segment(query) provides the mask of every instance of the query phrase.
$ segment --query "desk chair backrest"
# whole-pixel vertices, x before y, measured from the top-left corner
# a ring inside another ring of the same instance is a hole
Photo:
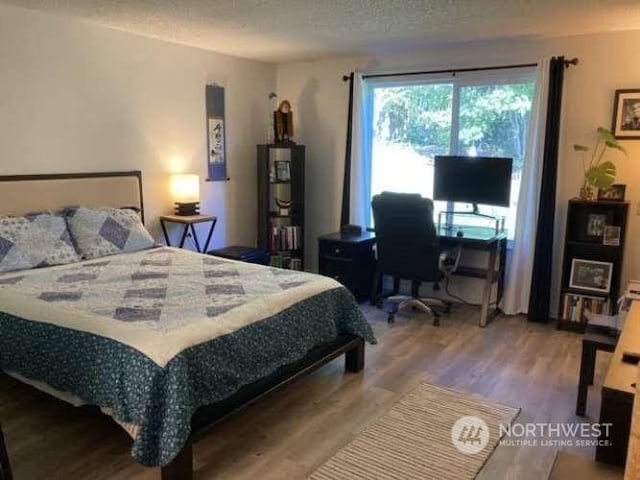
[[[377,267],[377,273],[407,279],[430,282],[437,281],[441,276],[438,267],[440,252],[438,238],[433,219],[433,202],[429,199],[423,198],[418,194],[384,192],[373,197],[372,205],[375,227],[378,262]]]

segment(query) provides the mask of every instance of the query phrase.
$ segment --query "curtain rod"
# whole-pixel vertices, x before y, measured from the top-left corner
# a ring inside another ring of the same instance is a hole
[[[424,75],[449,73],[455,76],[456,73],[461,73],[483,71],[497,70],[534,67],[538,65],[537,63],[529,63],[527,64],[520,64],[472,68],[452,69],[425,71],[416,71],[400,73],[371,74],[367,75],[363,75],[363,78],[380,78],[402,76]],[[569,60],[565,60],[565,67],[567,68],[572,65],[578,65],[579,61],[578,57],[575,57]],[[341,78],[346,82],[350,79],[350,75],[345,75]]]

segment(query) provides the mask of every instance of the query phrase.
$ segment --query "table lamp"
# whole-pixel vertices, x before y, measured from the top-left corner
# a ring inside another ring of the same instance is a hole
[[[189,216],[199,214],[199,176],[195,174],[177,174],[172,176],[171,181],[171,192],[175,206],[175,214],[181,216]]]

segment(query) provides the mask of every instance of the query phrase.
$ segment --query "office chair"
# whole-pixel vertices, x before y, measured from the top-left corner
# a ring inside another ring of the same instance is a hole
[[[378,289],[378,285],[384,274],[394,278],[393,295],[382,300],[384,308],[388,315],[388,322],[393,324],[395,314],[398,310],[409,306],[434,316],[434,326],[439,326],[439,313],[433,310],[433,306],[442,307],[448,314],[452,303],[440,299],[419,297],[419,289],[421,282],[434,282],[434,289],[438,289],[438,282],[456,269],[460,253],[441,255],[438,236],[433,221],[433,202],[429,199],[423,198],[418,194],[384,192],[373,197],[372,204],[376,236],[377,264],[373,287],[374,296]],[[411,295],[397,295],[401,279],[411,280]]]
[[[6,449],[1,424],[0,426],[0,480],[12,480],[12,474]]]

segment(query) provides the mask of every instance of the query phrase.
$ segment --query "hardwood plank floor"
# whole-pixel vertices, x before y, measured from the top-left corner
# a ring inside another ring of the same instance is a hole
[[[476,393],[498,402],[523,408],[518,421],[582,422],[574,413],[580,354],[580,335],[556,331],[554,327],[527,323],[523,317],[498,317],[485,330],[477,327],[478,309],[473,307],[457,306],[453,314],[442,319],[440,327],[433,327],[430,320],[419,314],[398,315],[396,323],[388,326],[384,312],[363,306],[379,341],[378,345],[367,347],[365,372],[357,375],[344,373],[342,358],[281,391],[274,393],[223,424],[194,447],[196,479],[237,479],[292,480],[304,478],[372,421],[391,407],[402,395],[423,381]],[[134,479],[143,480],[159,478],[159,470],[141,467],[130,456],[131,441],[125,432],[108,419],[86,408],[75,408],[0,374],[0,415],[16,480]],[[496,450],[480,474],[480,479],[546,479],[556,453],[553,447],[505,447]],[[599,353],[595,387],[589,391],[588,417],[596,420],[599,409],[599,388],[610,354]],[[567,450],[592,456],[593,448]]]

